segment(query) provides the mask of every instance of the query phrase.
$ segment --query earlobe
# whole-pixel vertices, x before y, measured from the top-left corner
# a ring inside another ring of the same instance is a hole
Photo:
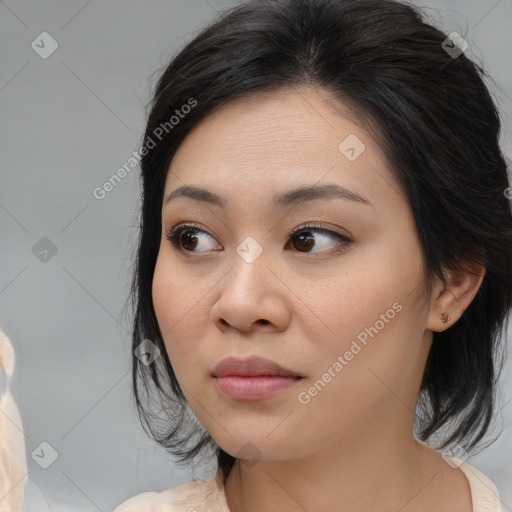
[[[445,312],[444,311],[441,315],[441,319],[443,323],[449,323],[451,320],[451,316],[449,315]]]
[[[451,270],[447,272],[447,286],[440,291],[433,292],[431,308],[427,324],[427,328],[435,332],[442,332],[457,322],[477,294],[483,281],[486,271],[484,266],[480,266],[476,270],[472,271],[464,269]]]

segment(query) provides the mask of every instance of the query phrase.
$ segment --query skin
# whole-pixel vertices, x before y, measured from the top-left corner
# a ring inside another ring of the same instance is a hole
[[[224,105],[197,125],[178,149],[169,168],[164,197],[183,184],[201,186],[228,200],[226,208],[184,197],[162,204],[162,237],[153,282],[154,309],[175,374],[194,414],[221,448],[238,459],[225,485],[226,499],[231,512],[321,510],[325,512],[391,510],[409,511],[472,511],[469,485],[462,471],[447,464],[440,454],[415,441],[412,431],[418,392],[433,334],[450,327],[461,316],[481,286],[484,269],[477,276],[460,271],[449,272],[449,290],[436,280],[429,296],[425,287],[426,274],[412,211],[379,146],[357,120],[357,115],[322,91],[303,86],[253,95]],[[302,382],[261,401],[235,401],[220,395],[209,373],[221,359],[231,355],[243,357],[258,354],[304,376]],[[364,346],[308,404],[299,403],[298,394],[311,388],[365,329],[370,327],[397,302],[403,308]],[[336,198],[318,200],[276,209],[272,204],[273,195],[303,185],[339,184],[364,197],[371,205]],[[164,234],[180,222],[193,222],[202,226],[195,246],[181,237],[189,252],[168,242]],[[342,245],[334,237],[309,229],[314,242],[305,247],[289,232],[307,222],[319,222],[324,228],[346,235],[352,242]],[[351,133],[366,145],[364,151],[352,162],[337,147]],[[248,236],[257,241],[263,252],[250,264],[235,250]],[[242,449],[249,441],[253,445],[252,463],[242,458]],[[452,317],[446,325],[440,318],[444,311]]]

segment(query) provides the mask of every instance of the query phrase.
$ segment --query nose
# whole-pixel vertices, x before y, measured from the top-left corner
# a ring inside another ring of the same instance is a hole
[[[263,329],[275,332],[284,330],[289,326],[290,316],[288,296],[291,292],[285,285],[280,277],[269,265],[268,259],[262,254],[252,262],[246,261],[235,252],[233,266],[220,284],[218,299],[214,304],[211,311],[211,319],[219,330],[237,329],[242,332],[247,333],[255,329]]]

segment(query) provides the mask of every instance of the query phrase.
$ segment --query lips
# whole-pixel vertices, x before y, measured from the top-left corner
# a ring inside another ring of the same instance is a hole
[[[285,368],[270,360],[256,356],[252,356],[246,359],[240,359],[233,357],[226,358],[220,361],[211,373],[212,377],[240,376],[244,377],[265,376],[277,376],[302,378],[302,376],[296,372]]]

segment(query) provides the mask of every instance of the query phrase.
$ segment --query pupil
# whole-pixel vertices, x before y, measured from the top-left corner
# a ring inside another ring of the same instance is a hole
[[[186,237],[185,243],[182,243],[182,245],[185,249],[190,250],[194,250],[197,245],[197,238],[195,234],[193,234],[194,232],[189,230],[182,233],[182,239]],[[186,247],[186,243],[187,245],[188,243],[192,243],[193,247]],[[191,242],[192,239],[195,239],[195,245],[193,241]]]
[[[313,248],[314,244],[314,238],[310,236],[310,232],[306,232],[301,234],[298,238],[301,240],[300,244],[302,248],[309,249]]]

